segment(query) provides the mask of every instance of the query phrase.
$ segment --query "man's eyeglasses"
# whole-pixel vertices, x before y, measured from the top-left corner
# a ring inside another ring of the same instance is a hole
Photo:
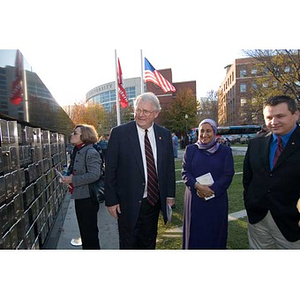
[[[137,114],[141,114],[142,113],[146,116],[150,116],[151,114],[155,112],[156,111],[150,111],[142,109],[136,109],[135,112]]]

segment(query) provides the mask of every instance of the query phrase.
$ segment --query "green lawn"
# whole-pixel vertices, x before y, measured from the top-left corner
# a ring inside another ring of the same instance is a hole
[[[177,183],[176,188],[176,207],[173,211],[172,222],[164,225],[161,215],[159,221],[157,249],[182,249],[182,233],[179,231],[183,224],[183,198],[185,187],[184,183]],[[231,185],[228,190],[229,200],[229,213],[237,212],[244,209],[243,201],[242,172],[244,156],[234,156],[235,170],[236,174],[235,174]],[[227,249],[248,249],[247,226],[246,217],[235,221],[230,221],[229,223]],[[178,160],[175,162],[176,176],[177,181],[181,180],[181,167],[182,161]]]

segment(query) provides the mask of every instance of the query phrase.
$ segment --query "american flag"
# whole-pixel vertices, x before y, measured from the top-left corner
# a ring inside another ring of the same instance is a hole
[[[158,72],[151,64],[147,59],[145,56],[144,60],[145,68],[144,72],[144,76],[145,82],[152,82],[160,87],[165,93],[169,91],[175,92],[176,91],[175,87]]]

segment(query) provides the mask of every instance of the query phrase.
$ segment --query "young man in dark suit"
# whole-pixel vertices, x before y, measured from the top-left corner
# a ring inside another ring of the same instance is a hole
[[[268,135],[250,140],[244,162],[243,178],[244,190],[244,200],[248,218],[248,226],[249,246],[253,249],[277,249],[292,248],[296,249],[300,248],[300,214],[299,210],[300,188],[300,126],[296,123],[299,118],[299,112],[297,109],[296,102],[288,96],[283,95],[270,98],[265,104],[263,112],[266,125],[271,131]]]
[[[110,214],[114,217],[118,219],[118,224],[120,245],[120,249],[155,249],[156,244],[157,228],[159,212],[161,210],[163,215],[164,221],[167,222],[167,206],[174,206],[175,198],[175,172],[172,141],[171,134],[168,130],[154,123],[161,109],[158,98],[152,93],[145,93],[137,97],[134,103],[135,121],[115,127],[111,131],[107,150],[105,176],[105,203]],[[148,179],[148,174],[152,173],[147,169],[147,150],[145,150],[145,144],[149,145],[145,138],[146,133],[151,145],[151,149],[154,157],[153,177],[158,178],[158,186],[152,188],[152,179]],[[156,190],[156,196],[152,195],[153,190]]]

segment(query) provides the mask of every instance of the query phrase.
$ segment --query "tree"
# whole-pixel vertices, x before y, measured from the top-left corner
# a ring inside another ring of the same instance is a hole
[[[257,60],[256,86],[255,83],[251,91],[254,98],[260,99],[264,100],[271,96],[277,95],[280,93],[286,94],[296,99],[300,105],[300,49],[266,49],[264,50],[256,49],[254,50],[243,50],[247,55]],[[257,99],[257,106],[261,103]]]
[[[120,107],[120,118],[121,124],[127,123],[128,122],[134,119],[133,112],[133,106],[131,105],[129,105],[125,108]],[[108,125],[109,131],[110,129],[111,128],[117,126],[117,119],[116,106],[115,104],[110,112],[107,112]]]
[[[174,100],[170,106],[169,109],[162,111],[165,126],[170,130],[177,133],[184,134],[190,129],[197,126],[197,120],[196,116],[197,112],[197,103],[196,98],[191,89],[187,89],[179,90]]]
[[[107,115],[102,105],[92,103],[94,104],[75,104],[72,120],[75,124],[86,124],[93,125],[95,128],[99,133],[104,130],[107,126],[108,122],[107,121]]]
[[[217,92],[213,90],[211,90],[207,92],[207,97],[203,98],[201,98],[199,103],[198,118],[198,122],[202,121],[204,119],[209,118],[215,120],[217,123],[218,117],[218,107],[217,96]]]

